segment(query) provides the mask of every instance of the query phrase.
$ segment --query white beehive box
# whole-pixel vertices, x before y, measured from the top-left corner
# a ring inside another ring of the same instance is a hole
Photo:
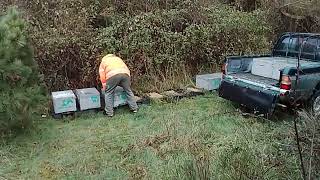
[[[196,87],[200,89],[211,90],[216,90],[220,87],[222,75],[222,73],[213,73],[215,74],[211,74],[197,75],[196,78]]]
[[[72,90],[70,90],[66,91],[52,92],[52,97],[54,109],[55,114],[67,113],[68,112],[73,112],[77,111],[76,102],[76,97],[73,92]]]
[[[80,109],[81,111],[86,110],[93,109],[97,109],[101,107],[100,94],[96,88],[88,88],[84,89],[79,89],[75,90],[75,93],[77,97],[79,104]]]
[[[122,87],[118,86],[115,90],[114,101],[114,107],[117,107],[122,106],[127,104],[127,97],[125,92]],[[105,100],[105,94],[103,91],[103,97]]]

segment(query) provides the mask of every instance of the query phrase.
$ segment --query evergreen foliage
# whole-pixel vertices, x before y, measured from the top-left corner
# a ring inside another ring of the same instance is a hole
[[[33,52],[28,42],[28,38],[26,30],[26,23],[20,16],[16,9],[11,8],[5,16],[1,17],[0,22],[0,135],[5,132],[14,129],[26,128],[30,125],[32,121],[31,117],[34,111],[39,105],[44,96],[43,91],[39,85],[40,79],[35,61],[33,57]]]

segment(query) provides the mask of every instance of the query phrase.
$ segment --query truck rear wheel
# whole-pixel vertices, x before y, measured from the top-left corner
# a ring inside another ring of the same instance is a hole
[[[312,99],[311,104],[312,111],[314,116],[315,115],[317,117],[319,117],[320,115],[320,90],[319,90],[313,95]]]

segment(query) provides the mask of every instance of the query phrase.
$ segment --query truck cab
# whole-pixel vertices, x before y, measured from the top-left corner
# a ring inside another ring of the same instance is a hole
[[[313,111],[316,115],[320,115],[320,34],[298,33],[285,33],[279,38],[274,47],[271,54],[267,55],[249,56],[236,56],[226,57],[225,63],[222,68],[223,74],[221,85],[219,89],[219,93],[220,97],[236,102],[261,114],[272,114],[277,106],[288,107],[303,103],[307,103],[311,105]]]

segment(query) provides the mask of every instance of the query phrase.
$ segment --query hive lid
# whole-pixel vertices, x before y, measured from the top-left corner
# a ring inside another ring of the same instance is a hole
[[[52,96],[55,98],[63,98],[74,97],[75,99],[75,96],[72,90],[68,90],[66,91],[62,91],[52,92]]]
[[[95,88],[87,88],[85,89],[78,89],[77,88],[76,93],[80,95],[80,94],[85,95],[95,95],[99,94],[98,90]]]
[[[212,79],[221,78],[222,77],[222,73],[214,73],[212,74],[207,74],[197,75],[196,78],[207,79]]]

